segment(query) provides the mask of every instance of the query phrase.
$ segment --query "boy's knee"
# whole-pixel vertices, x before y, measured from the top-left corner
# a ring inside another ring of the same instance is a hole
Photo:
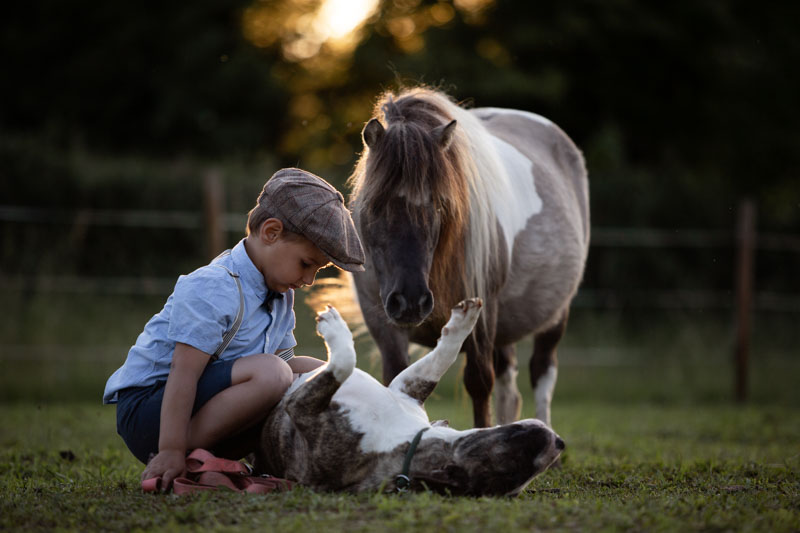
[[[292,370],[284,360],[274,355],[268,354],[260,354],[242,358],[238,361],[242,361],[242,368],[240,369],[244,375],[242,381],[251,381],[259,383],[267,393],[274,391],[282,394],[291,385],[293,378]],[[236,372],[236,366],[233,371]]]
[[[270,366],[272,377],[277,382],[275,386],[285,392],[291,385],[294,378],[292,368],[282,359],[274,355],[270,355]]]

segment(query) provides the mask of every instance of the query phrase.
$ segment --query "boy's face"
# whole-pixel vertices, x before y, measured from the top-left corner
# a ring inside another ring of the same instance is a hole
[[[264,277],[265,283],[270,290],[283,293],[290,289],[297,289],[305,285],[312,285],[319,270],[330,262],[320,249],[305,237],[297,235],[287,238],[283,232],[283,225],[275,219],[269,219],[261,226],[253,252],[247,247],[248,253],[256,266]]]

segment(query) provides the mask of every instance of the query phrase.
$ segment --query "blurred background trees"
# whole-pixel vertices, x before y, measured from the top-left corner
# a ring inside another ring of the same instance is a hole
[[[386,1],[370,0],[242,0],[124,4],[44,0],[13,4],[1,21],[4,51],[1,122],[4,145],[21,136],[47,149],[166,158],[185,157],[215,160],[273,154],[279,164],[301,164],[342,184],[360,148],[359,132],[378,93],[401,84],[429,83],[475,105],[505,106],[535,111],[558,122],[586,152],[592,177],[594,220],[600,224],[727,225],[731,208],[742,194],[758,197],[762,224],[779,228],[798,227],[799,142],[800,44],[795,29],[800,7],[794,3],[719,2],[708,0],[660,4],[608,1],[533,2],[525,0]],[[13,189],[5,185],[3,203],[14,203]],[[4,182],[26,178],[12,171]],[[626,198],[625,209],[619,209],[618,198]]]
[[[755,333],[780,356],[796,346],[797,282],[800,218],[800,105],[800,41],[796,29],[800,3],[697,0],[660,3],[623,0],[207,0],[134,3],[42,0],[9,4],[0,18],[3,59],[0,86],[0,291],[10,318],[0,325],[0,351],[15,360],[0,358],[0,365],[40,364],[29,357],[29,346],[47,344],[44,357],[64,352],[64,343],[108,346],[96,382],[117,366],[124,350],[170,291],[174,277],[204,264],[208,255],[201,222],[204,178],[218,174],[224,186],[228,246],[242,237],[245,215],[267,178],[279,167],[297,165],[326,177],[346,193],[345,182],[361,149],[360,132],[381,92],[419,83],[437,86],[468,105],[513,107],[539,113],[558,123],[585,152],[590,176],[594,242],[578,304],[567,340],[591,346],[641,344],[633,351],[678,362],[676,383],[691,381],[693,363],[728,356],[734,262],[733,231],[740,199],[752,197],[758,209],[758,230],[784,245],[759,247],[756,268],[757,312],[766,312]],[[615,228],[634,228],[634,237],[648,238],[647,228],[656,228],[692,245],[636,248],[613,238]]]
[[[0,22],[5,58],[0,86],[0,151],[2,204],[66,209],[200,209],[200,184],[207,167],[220,167],[228,186],[227,209],[246,213],[264,180],[279,166],[299,165],[326,177],[342,189],[361,147],[360,132],[380,91],[417,83],[433,84],[470,105],[527,109],[551,118],[573,137],[586,154],[591,182],[593,223],[598,226],[731,229],[740,197],[749,196],[757,200],[761,230],[794,231],[800,226],[800,105],[800,41],[795,30],[800,4],[699,1],[644,3],[624,0],[549,2],[521,0],[243,0],[123,4],[45,0],[12,4]],[[44,269],[41,252],[20,254],[48,240],[30,226],[5,225],[2,264],[5,273]],[[190,238],[150,259],[110,253],[111,267],[132,273],[164,270],[156,264],[196,265],[201,241]],[[85,236],[77,249],[73,240],[45,270],[59,269],[81,273],[91,268],[74,255],[85,255],[93,239]],[[666,257],[629,268],[647,274],[667,268],[663,277],[677,277]],[[764,266],[772,279],[794,276],[781,257]],[[143,243],[164,238],[130,230],[123,238]],[[720,274],[713,271],[701,282],[719,285]]]

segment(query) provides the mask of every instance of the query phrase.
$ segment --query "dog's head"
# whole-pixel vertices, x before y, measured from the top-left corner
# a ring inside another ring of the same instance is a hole
[[[416,475],[417,480],[437,491],[476,496],[485,495],[515,495],[525,488],[534,477],[544,471],[558,458],[565,447],[564,441],[541,421],[534,419],[526,419],[511,424],[467,432],[452,443],[452,454],[445,462],[427,472]]]

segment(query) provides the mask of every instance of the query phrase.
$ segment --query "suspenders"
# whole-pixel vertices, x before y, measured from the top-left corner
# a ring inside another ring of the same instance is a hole
[[[221,264],[212,264],[215,266],[223,269],[235,280],[239,294],[239,308],[233,324],[230,330],[226,332],[223,336],[222,342],[211,356],[210,362],[216,361],[222,354],[236,335],[242,323],[244,311],[244,297],[239,275]],[[294,357],[294,349],[290,348],[277,355],[286,361]],[[231,254],[229,249],[218,256],[218,258]]]
[[[238,274],[233,272],[223,265],[215,264],[216,267],[222,268],[235,280],[239,294],[239,308],[233,324],[230,330],[226,332],[223,336],[222,342],[211,356],[211,361],[216,361],[225,350],[233,339],[240,328],[243,319],[244,309],[244,297],[240,280]],[[230,254],[230,250],[222,253],[219,257]]]

